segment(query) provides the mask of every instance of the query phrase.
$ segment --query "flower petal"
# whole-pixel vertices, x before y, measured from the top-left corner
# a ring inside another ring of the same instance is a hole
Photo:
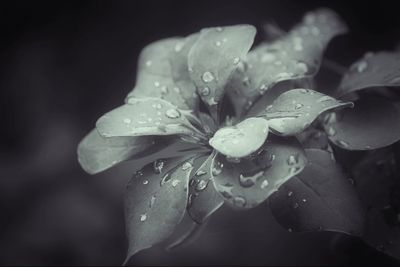
[[[90,174],[94,174],[105,170],[117,164],[130,158],[134,155],[141,153],[156,143],[153,137],[125,137],[103,138],[95,128],[78,144],[78,160],[84,170]]]
[[[356,102],[354,109],[347,109],[337,113],[328,114],[324,120],[324,127],[331,141],[342,148],[349,150],[370,150],[390,145],[400,139],[400,109],[396,106],[390,100],[380,97],[365,96]]]
[[[235,26],[229,26],[203,29],[200,33],[200,37],[190,50],[188,58],[188,65],[191,77],[195,84],[198,92],[205,103],[210,107],[214,107],[222,98],[226,84],[240,61],[248,52],[253,42],[257,30],[252,25],[237,25]]]
[[[182,158],[176,158],[174,159],[157,161],[146,166],[140,171],[138,171],[128,184],[127,189],[125,202],[126,206],[126,221],[129,243],[129,247],[126,262],[136,253],[166,239],[174,230],[176,226],[182,219],[184,215],[188,196],[188,190],[187,190],[189,178],[192,168],[192,161]]]
[[[214,168],[219,169],[214,175],[213,183],[216,189],[223,197],[227,203],[237,208],[251,208],[256,206],[264,201],[285,182],[297,174],[302,171],[307,162],[304,152],[295,138],[283,138],[271,136],[267,141],[260,152],[255,157],[241,159],[240,161],[233,161],[228,159],[221,154],[217,154],[214,161]]]
[[[164,99],[182,109],[189,109],[194,110],[197,106],[198,97],[195,93],[195,86],[190,80],[187,69],[187,55],[190,48],[193,43],[193,35],[186,38],[171,38],[158,41],[147,46],[143,49],[139,58],[138,71],[135,88],[127,95],[126,102],[132,97],[152,97]]]
[[[221,207],[224,202],[220,195],[216,191],[212,183],[212,172],[216,170],[212,168],[213,155],[208,155],[199,158],[195,160],[194,164],[195,166],[191,175],[191,179],[189,185],[189,198],[188,205],[187,209],[189,214],[194,221],[200,224],[204,223],[211,214]]]
[[[266,119],[262,118],[249,118],[234,126],[230,126],[219,129],[209,141],[210,146],[211,146],[219,152],[226,156],[234,158],[239,158],[247,156],[256,151],[263,145],[268,135],[268,123]]]
[[[332,231],[345,233],[358,236],[363,232],[364,220],[364,211],[361,203],[353,187],[339,166],[334,161],[330,153],[323,150],[315,149],[307,149],[306,152],[308,160],[308,164],[303,171],[286,183],[275,193],[269,199],[269,201],[272,212],[280,224],[291,231],[299,232],[306,231]]]
[[[364,57],[356,62],[350,67],[348,72],[344,75],[337,92],[337,96],[342,96],[346,94],[367,88],[384,86],[391,87],[400,87],[400,50],[395,52],[381,52],[374,54],[370,52],[365,54]]]
[[[245,100],[254,102],[277,83],[282,81],[302,78],[314,75],[319,69],[323,52],[330,40],[334,37],[347,31],[347,28],[341,20],[333,11],[326,9],[319,9],[305,15],[302,22],[296,26],[286,35],[271,43],[263,43],[250,51],[246,60],[247,67],[243,68],[236,74],[236,78],[232,81],[236,86],[229,86],[235,90],[230,90],[230,94],[236,91],[236,95],[241,94]]]
[[[149,98],[131,98],[129,103],[119,107],[105,114],[97,121],[96,126],[100,134],[105,137],[122,136],[136,136],[159,135],[169,135],[180,134],[191,135],[194,131],[188,119],[184,116],[183,111],[167,101],[160,99],[147,97]]]
[[[338,108],[351,107],[354,105],[349,102],[345,103],[337,100],[331,97],[315,91],[307,89],[294,89],[280,95],[273,103],[272,105],[267,107],[262,116],[268,120],[268,123],[272,131],[277,134],[284,136],[295,135],[303,131],[321,114],[326,111]]]

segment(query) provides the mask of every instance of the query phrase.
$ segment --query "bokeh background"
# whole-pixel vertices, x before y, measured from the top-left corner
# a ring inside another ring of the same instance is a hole
[[[133,166],[126,164],[95,176],[88,175],[80,168],[76,159],[76,147],[81,138],[91,129],[99,116],[122,103],[125,96],[134,86],[137,58],[141,49],[148,43],[166,37],[189,34],[207,26],[219,26],[249,22],[259,29],[258,41],[263,38],[262,25],[266,22],[274,22],[287,29],[299,20],[304,12],[322,6],[329,7],[337,11],[350,26],[350,34],[334,40],[328,48],[327,57],[346,66],[366,52],[395,48],[400,40],[400,21],[395,1],[366,1],[358,3],[347,1],[170,1],[140,1],[10,1],[1,5],[0,12],[0,119],[0,265],[119,265],[123,261],[127,245],[124,232],[123,209],[123,196],[125,185],[132,173]],[[139,254],[131,261],[131,265],[205,265],[209,264],[250,265],[312,265],[361,263],[390,264],[395,262],[356,239],[332,233],[290,234],[275,222],[266,205],[247,212],[236,212],[225,208],[218,211],[199,240],[181,251],[167,253],[159,246]]]

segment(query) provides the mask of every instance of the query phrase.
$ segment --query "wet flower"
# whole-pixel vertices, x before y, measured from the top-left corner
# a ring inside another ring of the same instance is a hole
[[[144,48],[139,59],[136,85],[126,98],[125,104],[103,115],[96,123],[96,128],[83,139],[78,148],[79,162],[86,171],[93,174],[109,168],[123,161],[131,160],[138,170],[128,184],[126,198],[126,224],[130,243],[128,257],[167,238],[187,213],[195,223],[201,224],[224,203],[237,209],[246,209],[254,207],[262,203],[290,179],[299,174],[307,166],[307,155],[295,136],[305,131],[323,112],[352,106],[351,102],[343,102],[313,90],[310,81],[319,69],[323,52],[328,43],[333,37],[346,31],[346,27],[332,11],[321,9],[307,14],[302,22],[286,34],[271,42],[264,42],[251,49],[256,32],[252,25],[242,25],[208,28],[183,38],[170,38],[153,43]]]

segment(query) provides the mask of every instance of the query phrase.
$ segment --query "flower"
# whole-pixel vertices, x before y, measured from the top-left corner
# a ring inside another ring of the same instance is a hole
[[[141,52],[135,88],[128,95],[123,105],[103,115],[96,123],[96,128],[83,139],[78,148],[79,162],[86,171],[93,174],[104,170],[126,160],[132,160],[138,170],[128,184],[126,196],[126,219],[129,242],[128,259],[134,254],[166,239],[174,230],[186,213],[198,224],[202,223],[224,203],[237,209],[253,208],[263,202],[283,184],[301,172],[307,166],[307,156],[296,136],[304,131],[324,112],[353,106],[351,102],[344,102],[305,87],[318,70],[323,52],[329,41],[337,35],[346,32],[346,27],[331,10],[321,9],[306,14],[302,22],[285,35],[269,43],[263,42],[250,51],[257,30],[252,25],[242,25],[208,28],[184,38],[170,38],[150,44]]]

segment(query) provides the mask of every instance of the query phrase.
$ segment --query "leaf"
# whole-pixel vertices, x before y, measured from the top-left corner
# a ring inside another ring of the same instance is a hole
[[[390,145],[400,139],[400,110],[390,101],[384,98],[380,97],[365,96],[356,102],[354,109],[347,109],[337,113],[328,114],[324,120],[324,127],[331,141],[344,149],[351,150],[370,150]]]
[[[304,170],[285,184],[275,193],[270,197],[269,201],[271,209],[275,217],[281,225],[291,231],[299,232],[306,231],[331,231],[344,233],[352,235],[362,235],[364,224],[364,211],[361,203],[351,183],[339,166],[334,161],[330,153],[326,151],[317,149],[306,149],[308,163]]]
[[[100,134],[105,137],[122,136],[136,136],[159,135],[171,135],[178,134],[191,135],[194,131],[194,129],[182,112],[184,112],[168,102],[161,99],[153,98],[147,97],[149,98],[131,98],[129,103],[119,107],[105,114],[97,121],[96,126]]]
[[[229,126],[225,127],[219,129],[209,141],[210,146],[211,146],[219,152],[227,156],[234,158],[239,158],[247,156],[259,149],[264,143],[267,138],[268,134],[268,124],[267,120],[260,118],[249,118],[233,126]]]
[[[224,93],[224,89],[232,74],[240,61],[247,53],[252,45],[256,30],[252,25],[236,25],[234,26],[207,28],[202,30],[198,39],[191,49],[188,56],[188,64],[190,75],[196,86],[199,94],[208,107],[215,107],[222,97]]]
[[[248,82],[240,90],[249,98],[254,102],[254,99],[262,95],[271,87],[281,81],[302,78],[314,75],[319,69],[323,52],[330,40],[336,36],[346,32],[347,28],[338,16],[333,11],[326,9],[318,9],[305,15],[302,22],[294,27],[287,35],[271,43],[263,43],[255,48],[249,53],[246,61],[248,70],[244,72],[244,77]]]
[[[94,129],[79,143],[77,153],[78,151],[78,160],[84,170],[90,174],[94,174],[105,170],[121,162],[129,159],[133,156],[139,154],[155,145],[156,141],[153,137],[122,137],[104,138],[100,136],[98,132]]]
[[[189,109],[193,110],[197,108],[198,97],[196,93],[195,88],[189,77],[187,66],[187,54],[193,42],[193,35],[186,38],[174,38],[164,39],[153,43],[145,47],[140,54],[138,66],[138,71],[135,88],[128,94],[125,102],[128,103],[130,98],[152,97],[164,99],[181,109]]]
[[[318,116],[324,112],[334,109],[347,107],[351,107],[354,105],[349,102],[345,103],[337,100],[331,97],[309,89],[294,89],[280,95],[273,103],[270,107],[269,105],[264,112],[263,117],[267,119],[270,127],[273,132],[279,135],[286,136],[298,134],[306,129]]]
[[[366,229],[363,238],[369,245],[386,254],[398,259],[400,259],[400,222],[399,218],[400,210],[400,182],[398,175],[398,162],[394,161],[393,154],[391,149],[381,149],[369,152],[360,163],[353,167],[354,182],[355,187],[364,205],[367,209],[366,224]]]
[[[219,170],[211,167],[212,163],[213,155],[208,155],[201,157],[197,158],[194,163],[194,167],[191,175],[191,179],[189,185],[189,196],[187,210],[190,216],[196,223],[201,224],[205,222],[211,214],[221,207],[224,202],[220,195],[216,191],[212,183],[212,175],[218,172]]]
[[[337,92],[337,96],[342,96],[349,93],[368,88],[385,86],[390,87],[400,87],[400,50],[395,52],[380,52],[375,54],[371,52],[365,54],[364,57],[354,63],[343,77]]]
[[[126,221],[129,244],[126,262],[136,253],[142,250],[150,247],[166,239],[174,230],[176,226],[182,219],[184,215],[188,196],[188,184],[189,178],[192,168],[192,161],[188,161],[183,158],[176,158],[167,160],[159,160],[147,165],[140,171],[138,171],[130,181],[127,187],[125,203],[126,207]]]
[[[260,151],[255,155],[251,157],[242,159],[229,159],[220,154],[217,154],[214,161],[214,166],[218,171],[214,176],[213,182],[216,189],[223,197],[228,204],[239,209],[255,207],[264,201],[285,182],[297,174],[302,171],[307,161],[304,152],[295,138],[282,138],[274,136],[270,136]]]

